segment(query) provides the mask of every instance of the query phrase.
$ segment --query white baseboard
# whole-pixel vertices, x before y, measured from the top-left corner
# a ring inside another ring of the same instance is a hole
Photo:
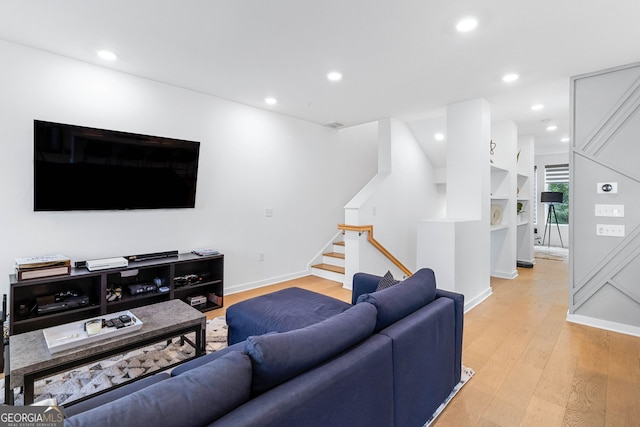
[[[569,322],[606,330],[639,337],[640,337],[640,327],[633,326],[591,317],[587,316],[567,313],[566,320]]]
[[[224,295],[229,295],[241,292],[259,288],[279,283],[290,280],[296,279],[310,275],[310,271],[308,270],[298,272],[289,274],[272,278],[254,282],[229,286],[230,287],[225,286]]]
[[[490,275],[493,277],[501,278],[506,279],[515,279],[518,275],[517,269],[511,272],[506,272],[495,270],[491,271]]]
[[[493,288],[489,287],[481,293],[475,297],[465,302],[464,311],[466,313],[481,303],[485,300],[492,295],[492,289]]]

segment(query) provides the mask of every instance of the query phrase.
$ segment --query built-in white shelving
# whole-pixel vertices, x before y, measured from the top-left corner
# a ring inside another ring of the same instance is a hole
[[[492,151],[490,167],[490,203],[491,207],[490,242],[490,274],[495,277],[511,279],[517,277],[516,260],[516,229],[517,225],[516,216],[516,181],[517,129],[514,122],[501,122],[492,124]]]
[[[534,263],[533,236],[533,220],[532,211],[535,207],[532,202],[533,198],[534,147],[533,136],[518,137],[517,173],[517,188],[516,215],[518,210],[518,204],[521,204],[521,215],[517,215],[517,246],[516,255],[517,261],[529,263]]]

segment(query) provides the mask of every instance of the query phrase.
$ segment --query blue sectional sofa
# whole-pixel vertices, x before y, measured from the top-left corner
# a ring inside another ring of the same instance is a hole
[[[313,324],[302,318],[300,328],[294,315],[275,316],[262,335],[253,335],[222,350],[193,360],[175,368],[170,376],[160,374],[65,408],[65,426],[151,425],[156,426],[368,426],[422,426],[460,380],[463,319],[463,295],[436,290],[434,273],[425,268],[404,281],[385,290],[374,291],[381,277],[360,273],[354,277],[353,305],[347,304],[342,311],[339,304],[316,317]],[[286,293],[273,301],[280,303],[287,297]],[[324,296],[311,305],[322,304]]]

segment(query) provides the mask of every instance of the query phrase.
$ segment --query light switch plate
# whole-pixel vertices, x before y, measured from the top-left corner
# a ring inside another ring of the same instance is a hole
[[[600,224],[596,224],[596,234],[599,236],[625,237],[625,225]]]
[[[595,204],[595,216],[600,217],[624,217],[624,205],[600,204]]]

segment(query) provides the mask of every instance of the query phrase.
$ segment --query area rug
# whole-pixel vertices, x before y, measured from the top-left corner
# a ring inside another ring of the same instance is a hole
[[[465,367],[463,364],[462,368],[461,377],[460,381],[454,388],[446,399],[436,410],[429,420],[425,423],[423,427],[427,427],[431,425],[437,418],[451,401],[460,390],[471,378],[475,373],[472,368]]]
[[[57,399],[58,405],[63,405],[67,402],[71,402],[85,396],[114,386],[149,373],[162,370],[169,365],[192,357],[194,353],[194,348],[188,344],[180,345],[180,339],[176,338],[170,343],[160,343],[120,355],[39,381],[34,383],[34,403],[53,398]],[[210,353],[227,347],[227,327],[224,316],[206,321],[206,352]],[[23,396],[19,389],[14,389],[14,405],[23,405]],[[0,402],[4,404],[4,381],[1,381],[0,394]],[[194,342],[193,334],[185,336]]]
[[[562,261],[566,260],[568,256],[568,249],[566,248],[551,247],[543,246],[534,246],[534,257],[540,259],[544,259]]]

